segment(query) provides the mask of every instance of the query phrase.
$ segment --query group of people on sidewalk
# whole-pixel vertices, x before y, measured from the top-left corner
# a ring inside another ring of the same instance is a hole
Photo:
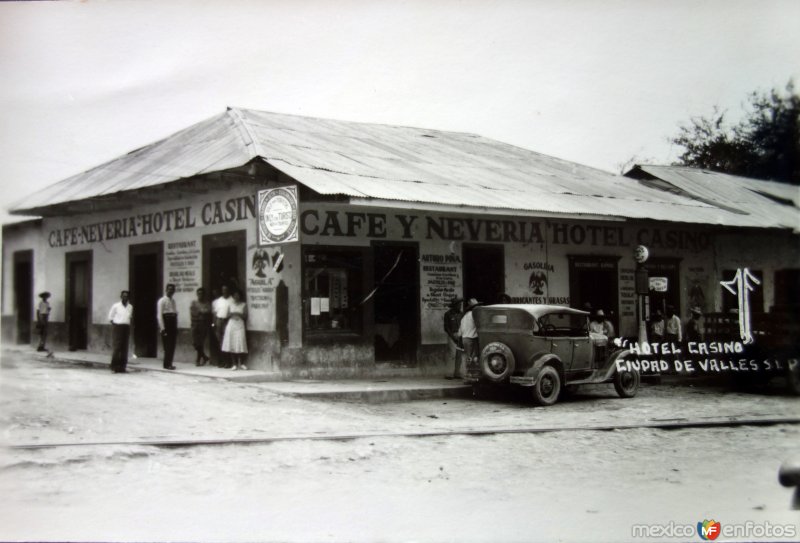
[[[676,314],[674,306],[666,306],[666,318],[660,309],[656,309],[653,313],[649,321],[649,341],[657,343],[664,342],[680,343],[684,341],[701,342],[704,336],[702,321],[703,313],[699,307],[694,307],[690,309],[690,317],[684,325],[681,321],[680,317]]]
[[[471,298],[465,302],[462,298],[455,298],[450,302],[448,311],[444,315],[444,329],[450,340],[448,344],[448,360],[454,360],[454,368],[452,376],[447,374],[446,379],[463,379],[462,364],[462,359],[471,360],[478,357],[478,339],[477,328],[471,311],[480,304],[475,298]]]
[[[206,300],[205,289],[199,287],[196,291],[196,298],[190,305],[191,330],[193,346],[196,352],[196,366],[202,366],[212,361],[205,351],[206,340],[209,340],[210,352],[215,355],[217,366],[237,370],[248,370],[244,360],[247,353],[246,331],[247,307],[239,290],[235,288],[232,293],[227,286],[222,286],[220,297],[216,297],[210,303]],[[120,301],[113,304],[108,315],[112,326],[112,347],[111,370],[115,373],[125,373],[128,358],[130,331],[133,317],[133,307],[129,300],[129,291],[123,290],[120,295]],[[162,341],[164,355],[163,362],[164,369],[175,370],[173,362],[178,332],[178,308],[174,299],[175,287],[172,283],[165,287],[165,295],[158,300],[156,308],[158,326]]]

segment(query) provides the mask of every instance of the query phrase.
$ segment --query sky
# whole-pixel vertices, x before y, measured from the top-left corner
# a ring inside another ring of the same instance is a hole
[[[124,154],[234,106],[291,114],[469,132],[616,173],[626,163],[671,163],[681,150],[668,142],[680,125],[719,106],[736,120],[750,91],[784,87],[791,78],[800,84],[800,2],[683,1],[522,1],[488,0],[324,1],[303,0],[103,1],[90,0],[79,2],[0,2],[0,222],[13,220],[5,209],[36,190]]]

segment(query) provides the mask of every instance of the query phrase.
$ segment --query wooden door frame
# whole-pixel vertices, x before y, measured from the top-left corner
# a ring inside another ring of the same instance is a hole
[[[164,241],[156,241],[129,245],[128,281],[126,289],[121,289],[131,291],[133,285],[134,269],[135,256],[149,255],[156,254],[156,259],[157,273],[154,279],[156,286],[157,299],[164,293]],[[139,346],[135,344],[136,330],[131,330],[132,349],[135,353]],[[158,338],[157,321],[156,319],[155,330],[155,357],[158,357]],[[137,310],[134,304],[134,310],[138,312],[145,311],[149,311],[153,314],[155,319],[156,308],[140,308]]]
[[[16,272],[18,264],[30,263],[30,306],[28,309],[30,316],[28,330],[28,343],[32,342],[33,336],[32,326],[35,321],[36,314],[34,309],[35,303],[34,280],[34,269],[33,250],[30,249],[15,251],[13,255],[12,289],[13,295],[13,308],[15,312],[14,329],[15,327],[14,339],[15,343],[20,344],[25,343],[20,340],[20,302],[17,296],[17,279]]]
[[[71,283],[71,264],[78,262],[85,262],[87,265],[87,276],[88,280],[87,297],[87,307],[88,309],[86,318],[87,342],[88,347],[90,327],[92,323],[93,305],[93,290],[94,286],[93,277],[93,250],[89,250],[69,252],[65,253],[65,323],[67,334],[67,341],[70,348],[72,347],[72,338],[70,337],[72,305],[74,304],[70,287]]]
[[[243,281],[239,286],[244,295],[247,290],[247,229],[239,229],[230,231],[203,235],[201,241],[202,263],[202,279],[201,283],[206,293],[211,297],[211,283],[210,254],[212,249],[222,247],[234,246],[242,252],[239,256],[239,264],[242,264],[238,271],[240,275],[236,279]]]

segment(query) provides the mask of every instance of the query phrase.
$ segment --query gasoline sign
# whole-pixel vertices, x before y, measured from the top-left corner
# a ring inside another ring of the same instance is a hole
[[[263,190],[258,192],[258,242],[260,246],[264,246],[296,241],[298,240],[298,202],[296,185]]]

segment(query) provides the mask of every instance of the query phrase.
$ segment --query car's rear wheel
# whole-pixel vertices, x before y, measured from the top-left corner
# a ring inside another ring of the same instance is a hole
[[[613,384],[616,391],[621,398],[629,398],[633,397],[637,394],[640,383],[640,374],[636,371],[617,371],[614,376]]]
[[[505,381],[510,376],[514,369],[515,365],[515,359],[513,354],[507,345],[499,342],[494,342],[487,345],[483,350],[481,354],[480,361],[482,375],[490,381],[497,383]]]
[[[534,402],[543,406],[548,406],[556,403],[561,389],[561,378],[556,368],[550,365],[545,365],[540,370],[535,384],[532,388],[533,398]]]

